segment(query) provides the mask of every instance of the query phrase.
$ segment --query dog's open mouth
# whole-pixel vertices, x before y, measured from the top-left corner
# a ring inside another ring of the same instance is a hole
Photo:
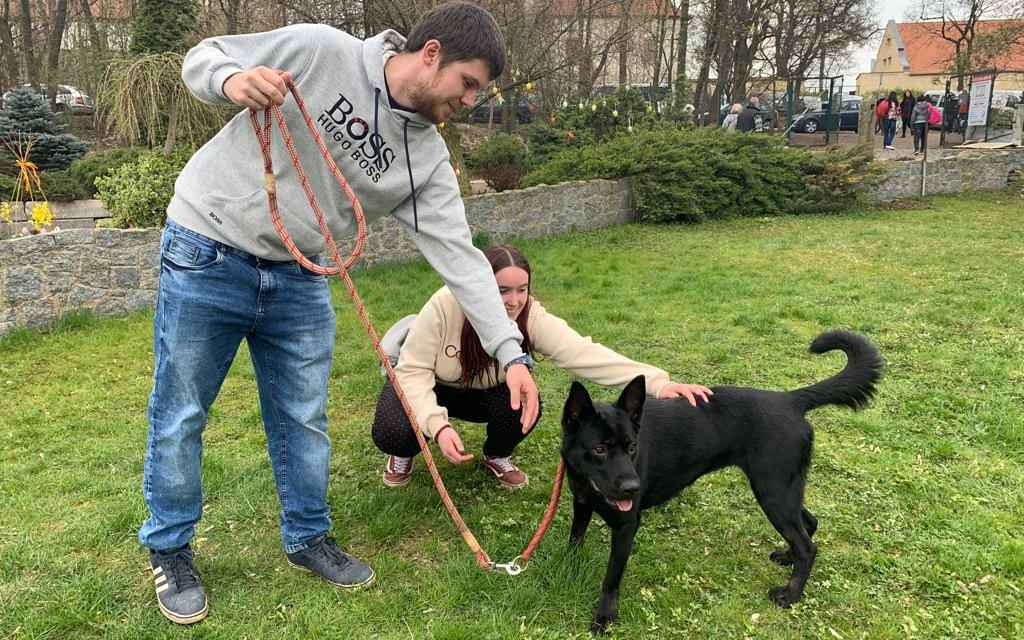
[[[627,512],[631,510],[633,506],[633,501],[629,499],[613,500],[607,497],[597,486],[591,479],[590,483],[592,487],[606,502],[614,507],[618,510],[623,512]]]

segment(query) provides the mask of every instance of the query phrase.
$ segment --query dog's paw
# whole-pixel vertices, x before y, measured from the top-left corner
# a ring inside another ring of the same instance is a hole
[[[793,556],[790,548],[779,548],[770,553],[770,560],[775,563],[784,566],[791,566],[794,562]]]
[[[770,598],[775,604],[781,608],[790,608],[792,604],[794,604],[799,601],[801,595],[792,593],[788,586],[781,586],[770,589],[768,593]]]
[[[616,622],[618,618],[617,614],[603,615],[595,613],[594,618],[590,626],[590,630],[593,635],[602,635],[606,633],[610,624]]]

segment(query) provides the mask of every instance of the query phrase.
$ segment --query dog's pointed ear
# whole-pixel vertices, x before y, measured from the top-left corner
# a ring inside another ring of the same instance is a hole
[[[630,382],[623,390],[616,404],[616,406],[626,412],[634,422],[639,426],[641,416],[646,397],[646,383],[644,375],[639,375]]]
[[[564,407],[562,421],[563,430],[567,432],[575,432],[581,418],[594,412],[593,404],[590,396],[585,387],[576,380],[572,384]]]

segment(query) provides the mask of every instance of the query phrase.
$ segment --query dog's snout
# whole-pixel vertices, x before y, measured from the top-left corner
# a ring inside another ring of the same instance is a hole
[[[640,488],[640,479],[636,476],[632,476],[630,477],[623,477],[618,479],[616,483],[618,489],[622,494],[631,495],[636,494]]]

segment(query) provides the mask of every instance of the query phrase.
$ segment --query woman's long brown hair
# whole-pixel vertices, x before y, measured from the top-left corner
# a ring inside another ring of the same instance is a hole
[[[485,352],[477,333],[470,322],[466,320],[461,331],[459,358],[462,369],[462,385],[468,387],[473,380],[488,375],[497,385],[498,375],[498,361]],[[482,251],[495,274],[506,267],[513,266],[524,270],[528,275],[528,298],[516,321],[519,329],[523,336],[522,348],[524,352],[533,355],[532,345],[527,329],[527,322],[531,305],[532,275],[528,261],[517,249],[508,245],[494,245]]]

